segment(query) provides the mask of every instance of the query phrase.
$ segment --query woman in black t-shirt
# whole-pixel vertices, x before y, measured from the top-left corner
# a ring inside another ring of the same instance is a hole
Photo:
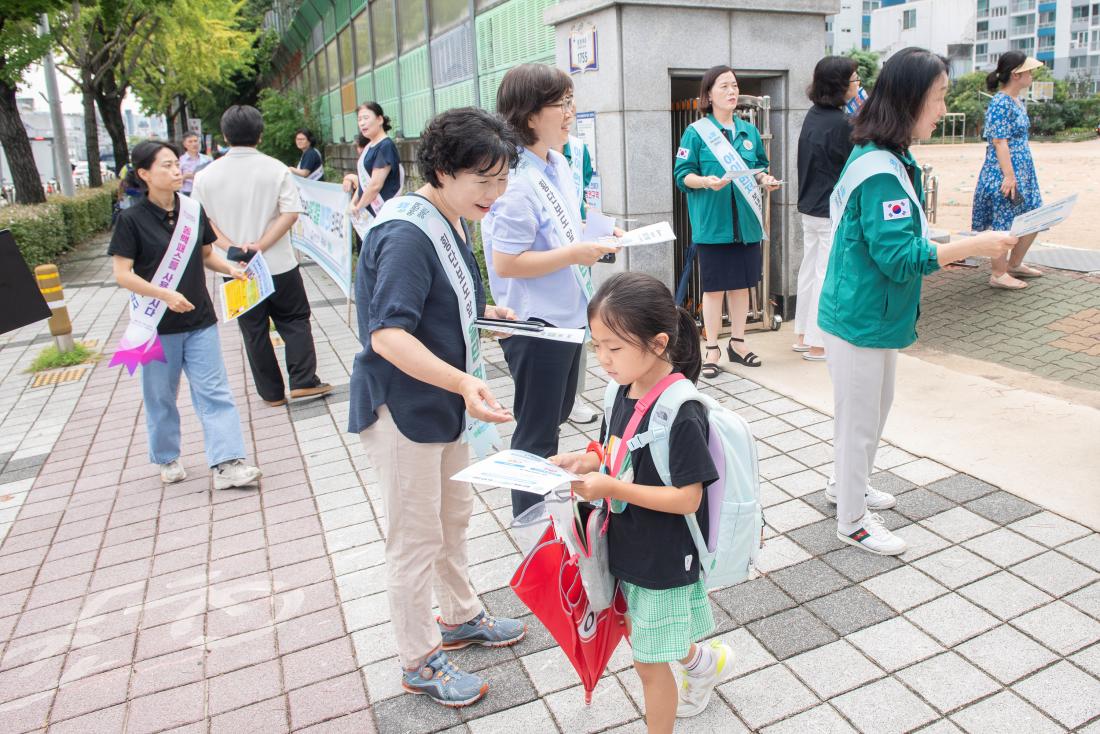
[[[181,215],[179,152],[170,142],[146,141],[134,147],[127,185],[145,192],[133,207],[121,212],[107,253],[113,257],[113,272],[119,285],[137,295],[161,300],[168,306],[156,326],[165,360],[143,364],[141,377],[151,461],[161,466],[161,480],[166,483],[180,482],[187,477],[180,460],[180,416],[176,405],[181,372],[187,374],[193,406],[203,428],[208,466],[212,467],[215,490],[255,484],[261,476],[260,470],[243,462],[246,455],[238,413],[222,358],[214,308],[207,288],[204,268],[243,279],[243,271],[231,265],[211,247],[218,238],[200,208],[194,243],[186,260],[176,267],[176,288],[163,288],[151,283],[173,240]],[[193,198],[185,205],[199,207]]]
[[[291,173],[298,176],[310,179],[320,178],[323,173],[323,162],[322,157],[316,146],[316,139],[312,131],[306,128],[296,130],[295,139],[295,145],[302,153],[297,167],[288,167]]]
[[[391,126],[389,117],[385,115],[381,106],[375,102],[367,102],[360,105],[357,111],[357,122],[360,132],[368,141],[358,160],[356,172],[345,175],[343,185],[345,191],[355,191],[351,207],[357,211],[366,209],[376,217],[381,204],[398,195],[402,189],[404,174],[400,162],[399,152],[393,140],[388,137]]]
[[[799,138],[797,160],[799,179],[798,205],[803,233],[803,258],[798,273],[795,328],[796,343],[791,347],[808,361],[823,361],[825,357],[822,333],[817,324],[817,306],[831,251],[832,224],[829,211],[830,197],[852,150],[851,127],[844,106],[856,98],[861,90],[856,62],[849,57],[829,55],[817,63],[808,95],[813,104],[806,117]]]
[[[484,291],[465,221],[482,219],[506,187],[510,169],[516,162],[516,138],[504,121],[478,108],[447,110],[428,123],[421,137],[417,161],[426,183],[414,193],[390,201],[364,239],[356,279],[356,301],[362,351],[355,357],[350,386],[349,432],[358,433],[378,478],[386,517],[387,591],[404,688],[450,708],[468,705],[484,697],[489,685],[482,677],[456,668],[445,652],[470,645],[502,647],[519,642],[527,632],[524,622],[488,615],[469,580],[466,544],[467,529],[475,500],[471,485],[450,479],[469,464],[470,446],[464,443],[466,415],[484,423],[504,423],[512,418],[493,396],[476,367],[477,328],[467,345],[462,309],[472,317],[515,319],[510,309],[485,305]],[[440,612],[438,618],[433,613],[433,585]]]

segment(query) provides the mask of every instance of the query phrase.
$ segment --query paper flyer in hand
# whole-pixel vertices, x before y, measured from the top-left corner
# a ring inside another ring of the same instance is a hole
[[[249,262],[245,270],[248,280],[232,279],[222,284],[222,310],[223,320],[228,322],[247,312],[274,292],[273,280],[262,254],[257,252]]]
[[[1010,232],[1011,236],[1020,237],[1049,229],[1065,220],[1070,214],[1077,199],[1077,194],[1065,198],[1018,216],[1014,218]]]
[[[625,247],[656,244],[675,241],[676,237],[668,221],[658,223],[629,231],[622,237],[615,240],[614,244],[620,247]]]
[[[357,210],[353,210],[349,217],[351,225],[356,233],[361,239],[365,238],[371,222],[373,218],[366,208]]]
[[[727,171],[722,178],[724,180],[733,180],[738,178],[754,177],[765,170],[762,168],[757,168],[755,169],[747,169],[735,171]]]
[[[517,322],[513,325],[500,321],[489,321],[479,319],[475,323],[479,329],[499,334],[516,335],[579,344],[585,342],[585,329],[581,328],[574,329],[542,326],[524,322]]]
[[[454,475],[451,480],[481,485],[513,489],[545,496],[555,489],[562,487],[577,479],[575,475],[555,465],[546,459],[524,451],[512,450],[505,450],[478,462]]]

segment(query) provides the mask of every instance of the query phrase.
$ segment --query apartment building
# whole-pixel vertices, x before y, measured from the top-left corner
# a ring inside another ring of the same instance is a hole
[[[1033,55],[1052,69],[1057,79],[1100,79],[1100,3],[1087,0],[976,0],[974,62],[976,70],[994,69],[1002,53],[1015,49]]]

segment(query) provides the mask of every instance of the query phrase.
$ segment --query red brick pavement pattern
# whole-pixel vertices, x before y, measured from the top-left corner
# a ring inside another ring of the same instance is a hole
[[[101,362],[92,372],[82,398],[0,548],[0,732],[150,733],[167,730],[205,732],[374,731],[374,724],[341,611],[317,511],[287,410],[269,408],[254,397],[246,398],[245,366],[236,329],[222,328],[223,349],[252,457],[265,469],[262,489],[213,492],[202,449],[201,431],[186,397],[181,401],[187,481],[164,487],[148,459],[139,381]]]

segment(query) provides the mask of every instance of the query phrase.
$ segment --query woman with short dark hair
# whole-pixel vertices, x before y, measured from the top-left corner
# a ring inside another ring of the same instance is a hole
[[[581,212],[569,164],[555,148],[565,144],[575,113],[572,79],[564,72],[546,64],[522,64],[506,72],[497,94],[497,112],[509,123],[520,143],[517,167],[510,178],[507,190],[494,204],[483,225],[484,249],[494,302],[512,308],[521,319],[538,321],[549,326],[580,329],[587,327],[587,304],[594,292],[589,268],[601,257],[617,248],[581,241]],[[510,447],[548,458],[558,452],[559,430],[573,408],[579,373],[582,344],[513,335],[500,343],[515,385],[516,427]],[[513,514],[518,515],[541,500],[536,494],[512,491]]]
[[[758,129],[736,115],[740,88],[733,69],[722,64],[705,71],[701,82],[699,99],[702,116],[683,133],[676,155],[674,177],[677,186],[686,193],[694,249],[698,254],[701,285],[703,292],[703,317],[706,339],[702,375],[712,380],[719,375],[722,350],[717,339],[722,326],[722,307],[725,300],[730,320],[730,336],[726,349],[730,363],[759,368],[762,360],[746,347],[744,338],[749,307],[749,289],[759,284],[762,274],[763,206],[762,188],[773,192],[780,183],[768,172],[769,162]]]
[[[295,145],[302,153],[297,167],[288,167],[289,171],[295,175],[312,180],[319,180],[323,175],[323,159],[316,146],[317,142],[313,132],[307,128],[299,128],[295,134]]]
[[[860,83],[856,62],[849,57],[829,56],[820,60],[815,67],[813,79],[807,93],[813,105],[807,113],[799,138],[797,160],[799,180],[798,201],[803,237],[803,257],[798,273],[795,327],[796,343],[791,347],[808,361],[824,361],[825,355],[821,332],[817,325],[817,306],[831,248],[832,225],[829,216],[829,198],[852,149],[851,128],[844,106],[859,95]]]
[[[1015,217],[1042,206],[1042,198],[1029,145],[1030,123],[1025,103],[1020,97],[1032,82],[1034,72],[1043,67],[1042,62],[1027,56],[1023,51],[1011,50],[1001,55],[996,70],[988,74],[986,82],[988,90],[996,93],[986,109],[983,136],[988,142],[986,156],[974,191],[972,215],[972,230],[979,231],[990,229],[1009,230]],[[1022,237],[1008,256],[992,259],[989,285],[994,288],[1017,290],[1027,287],[1027,283],[1019,279],[1041,277],[1043,271],[1023,264],[1023,258],[1038,235],[1034,233]]]
[[[468,464],[470,446],[482,454],[499,443],[493,424],[511,419],[486,386],[475,317],[514,319],[510,309],[487,305],[466,222],[481,220],[506,187],[516,155],[516,137],[501,120],[475,107],[446,111],[429,122],[421,136],[417,163],[427,183],[414,193],[389,200],[365,236],[357,272],[356,297],[362,351],[355,357],[350,388],[349,432],[358,433],[378,476],[386,518],[385,548],[388,598],[404,688],[450,708],[469,705],[484,696],[489,685],[480,677],[455,668],[444,652],[474,644],[500,648],[520,641],[527,631],[523,622],[489,616],[469,580],[466,534],[475,499],[471,485],[450,480]],[[433,585],[440,612],[438,623],[433,614]]]
[[[141,380],[151,462],[159,465],[163,483],[183,482],[187,475],[181,461],[180,417],[177,402],[181,374],[187,375],[193,407],[203,429],[207,462],[212,470],[215,490],[254,484],[262,477],[259,469],[244,462],[246,454],[240,421],[223,361],[215,311],[207,288],[204,269],[243,279],[243,271],[227,262],[212,248],[218,237],[197,200],[179,194],[183,180],[175,145],[151,139],[140,143],[132,150],[126,185],[145,194],[134,205],[121,212],[108,249],[117,283],[134,294],[136,308],[113,363],[124,362],[120,354],[147,348],[156,338],[164,358],[141,359]],[[218,242],[221,248],[233,243]]]
[[[870,486],[869,478],[893,396],[897,351],[915,342],[922,279],[943,265],[972,255],[997,256],[1006,252],[1017,239],[1004,232],[991,231],[938,246],[929,240],[920,169],[909,150],[912,141],[929,138],[946,110],[945,97],[948,87],[947,60],[926,50],[910,47],[898,52],[884,64],[873,92],[856,117],[853,135],[855,146],[830,199],[830,211],[834,229],[832,249],[819,304],[818,323],[824,334],[828,366],[834,389],[835,438],[835,482],[830,481],[825,492],[826,499],[837,504],[838,540],[880,555],[904,554],[907,543],[887,529],[881,517],[869,511],[893,508],[896,498]]]

